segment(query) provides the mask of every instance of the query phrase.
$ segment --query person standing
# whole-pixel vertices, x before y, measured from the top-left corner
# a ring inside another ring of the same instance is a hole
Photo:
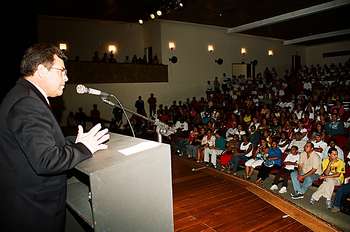
[[[149,99],[148,97],[148,101],[147,101],[149,105],[149,113],[150,117],[154,116],[156,113],[156,109],[157,99],[155,98],[153,93],[151,93]]]
[[[62,95],[65,84],[68,79],[64,63],[65,55],[55,46],[43,43],[34,45],[26,50],[21,62],[20,70],[23,77],[18,80],[16,84],[7,94],[0,106],[0,180],[2,187],[0,194],[2,200],[0,222],[2,231],[10,232],[15,231],[64,231],[65,221],[67,180],[66,171],[72,168],[80,162],[91,157],[96,151],[107,148],[106,142],[109,138],[108,129],[101,130],[101,125],[97,125],[88,132],[84,134],[82,126],[78,125],[78,134],[76,138],[65,138],[50,108],[48,97],[56,97]]]
[[[144,101],[143,101],[141,96],[139,96],[137,101],[135,103],[136,112],[139,114],[146,116],[146,114],[144,106]]]

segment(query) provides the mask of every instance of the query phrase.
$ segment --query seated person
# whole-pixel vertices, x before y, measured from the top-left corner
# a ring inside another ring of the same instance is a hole
[[[287,192],[288,182],[288,176],[289,178],[291,172],[295,170],[296,167],[297,169],[298,163],[297,165],[299,158],[298,147],[292,145],[290,153],[288,154],[283,163],[283,167],[274,178],[273,184],[270,189],[273,190],[278,190],[278,186],[279,180],[282,175],[284,176],[283,181],[283,183],[281,189],[280,188],[279,193],[285,193]]]
[[[322,166],[323,172],[320,178],[323,182],[318,188],[311,196],[310,203],[313,204],[321,198],[322,196],[326,198],[326,204],[328,209],[332,208],[331,199],[335,184],[336,185],[339,185],[343,183],[344,179],[345,167],[345,162],[339,159],[338,158],[337,150],[335,148],[331,148],[328,152],[328,158],[322,161]]]
[[[210,148],[214,148],[215,146],[215,142],[216,138],[215,137],[210,129],[208,129],[206,135],[202,138],[201,145],[202,149],[199,149],[199,152],[202,152],[205,156],[205,150]],[[203,160],[207,162],[209,161],[209,156],[208,154],[207,161],[206,160],[206,158]]]
[[[302,134],[299,132],[298,132],[294,134],[294,138],[291,142],[289,146],[291,148],[293,146],[297,146],[298,148],[298,153],[302,153],[304,151],[304,147],[306,143],[306,141],[302,139]]]
[[[252,175],[254,170],[256,167],[260,167],[264,161],[268,156],[269,147],[266,144],[259,147],[259,150],[252,158],[245,162],[245,171],[246,179],[250,179],[251,175]]]
[[[329,142],[327,147],[325,149],[322,154],[322,159],[327,159],[328,157],[328,151],[330,148],[334,148],[336,149],[338,154],[338,158],[344,161],[345,161],[344,158],[344,153],[342,149],[337,145],[336,146],[335,140],[330,140],[330,142]]]
[[[245,163],[251,156],[252,158],[253,146],[251,142],[250,143],[247,135],[243,135],[242,138],[242,142],[240,145],[240,153],[236,155],[234,155],[232,160],[231,161],[231,166],[233,170],[233,174],[235,174],[237,171],[240,160],[243,160]]]
[[[186,151],[187,151],[188,158],[196,158],[197,150],[197,149],[200,144],[199,140],[198,142],[198,138],[199,132],[198,134],[198,129],[199,128],[195,127],[190,131],[188,138],[188,143],[186,147]]]
[[[344,197],[350,194],[350,182],[348,183],[343,185],[337,190],[335,198],[333,207],[331,211],[335,213],[340,211],[341,205],[342,202]]]
[[[313,149],[313,142],[307,142],[304,147],[304,152],[300,153],[300,158],[298,164],[298,169],[291,172],[291,179],[293,186],[294,192],[295,193],[291,194],[292,199],[302,199],[305,193],[308,189],[313,183],[322,174],[321,161],[320,157],[316,153]]]
[[[277,142],[278,141],[272,141],[271,146],[268,151],[268,156],[261,167],[258,174],[257,178],[256,183],[260,184],[268,177],[270,172],[274,167],[276,168],[280,168],[282,164],[282,152],[279,148]]]
[[[215,134],[215,145],[206,147],[204,151],[204,160],[205,162],[209,162],[209,158],[211,163],[214,167],[216,167],[216,164],[217,156],[221,155],[224,151],[225,150],[226,142],[225,138],[221,132],[219,131],[218,130]]]
[[[282,132],[281,135],[281,137],[278,143],[278,147],[281,149],[282,153],[284,153],[288,147],[290,143],[290,139],[289,141],[288,136],[286,132]]]

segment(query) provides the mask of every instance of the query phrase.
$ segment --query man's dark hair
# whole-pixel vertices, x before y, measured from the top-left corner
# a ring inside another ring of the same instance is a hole
[[[336,151],[338,153],[337,149],[335,148],[331,148],[333,147],[329,148],[328,153],[329,154],[333,153],[332,152],[332,151]]]
[[[60,58],[64,60],[68,59],[67,58],[63,52],[56,46],[52,44],[44,43],[37,43],[30,47],[26,50],[22,59],[20,67],[20,71],[23,76],[29,76],[33,75],[36,70],[38,66],[38,65],[43,64],[46,68],[50,69],[52,66],[54,59],[54,55],[56,55]]]

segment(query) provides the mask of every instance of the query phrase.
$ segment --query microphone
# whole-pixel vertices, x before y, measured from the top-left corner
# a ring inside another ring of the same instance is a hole
[[[104,92],[101,91],[96,89],[85,87],[84,85],[80,84],[78,84],[76,88],[76,92],[79,94],[87,94],[98,95],[103,97],[107,97],[112,95],[111,94]]]

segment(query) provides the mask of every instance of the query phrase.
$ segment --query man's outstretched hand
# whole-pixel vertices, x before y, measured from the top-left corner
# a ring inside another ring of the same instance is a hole
[[[83,127],[80,125],[78,125],[78,134],[75,143],[81,143],[85,145],[90,151],[93,155],[96,151],[106,149],[109,147],[103,142],[105,142],[111,137],[108,133],[108,129],[107,128],[102,130],[100,129],[102,128],[100,123],[98,123],[86,133],[83,132]]]

